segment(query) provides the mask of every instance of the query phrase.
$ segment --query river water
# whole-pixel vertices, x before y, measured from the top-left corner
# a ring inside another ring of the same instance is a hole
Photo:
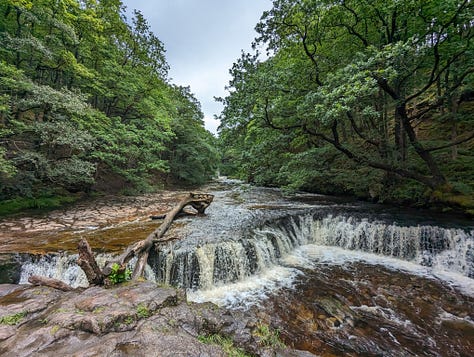
[[[301,194],[285,197],[278,190],[258,188],[227,180],[205,188],[216,196],[205,217],[184,218],[168,233],[181,238],[159,247],[150,257],[146,275],[150,279],[188,289],[188,299],[199,302],[210,301],[230,309],[250,310],[261,320],[279,331],[281,339],[288,345],[322,356],[474,356],[474,228],[471,223],[447,216],[438,216],[425,212],[403,210],[317,195]],[[27,281],[28,276],[34,273],[60,278],[75,286],[84,284],[85,279],[75,264],[76,255],[68,252],[37,257],[22,256],[21,282]],[[89,241],[100,240],[111,231],[133,236],[133,240],[142,239],[155,225],[141,220],[136,223],[101,228],[87,233]],[[104,261],[118,249],[101,246],[99,259]],[[71,236],[79,236],[78,232],[67,232]]]

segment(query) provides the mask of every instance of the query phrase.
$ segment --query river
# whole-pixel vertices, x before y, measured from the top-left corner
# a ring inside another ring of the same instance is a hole
[[[225,180],[204,188],[216,196],[205,217],[182,218],[168,234],[181,238],[164,245],[151,254],[146,274],[149,279],[187,289],[188,299],[198,302],[210,301],[230,309],[250,310],[260,319],[280,331],[280,338],[288,345],[322,356],[474,356],[474,228],[471,223],[449,216],[302,193],[286,197],[277,189],[257,188],[234,181]],[[74,245],[81,236],[86,236],[103,262],[130,242],[144,238],[157,224],[146,219],[149,214],[168,209],[177,195],[167,193],[165,205],[157,206],[156,196],[137,200],[142,210],[132,209],[130,204],[109,202],[104,206],[120,218],[91,222],[38,232],[34,244],[9,247],[25,254],[17,256],[20,282],[24,283],[32,273],[58,278],[76,286],[85,285],[85,279],[75,263]],[[3,227],[19,227],[13,222],[2,222]],[[41,243],[48,242],[50,249],[41,251]],[[18,233],[27,243],[27,237],[21,229]],[[147,204],[155,204],[149,209],[142,208]],[[37,256],[25,253],[43,253]],[[55,213],[58,222],[61,214]]]

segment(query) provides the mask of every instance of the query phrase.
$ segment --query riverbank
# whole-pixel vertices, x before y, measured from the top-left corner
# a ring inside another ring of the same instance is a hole
[[[178,201],[182,191],[162,191],[156,193],[137,196],[105,196],[86,201],[82,201],[59,209],[44,212],[29,216],[23,215],[4,217],[0,220],[0,253],[29,253],[44,254],[49,252],[66,251],[75,251],[80,234],[85,235],[106,228],[113,228],[120,225],[138,223],[142,226],[146,226],[150,216],[164,214]],[[94,249],[102,249],[104,245],[112,245],[110,252],[122,248],[137,239],[133,234],[129,234],[125,237],[120,234],[120,229],[108,233],[103,239],[94,239],[91,243]]]
[[[0,307],[5,306],[2,329],[7,331],[5,342],[16,339],[16,324],[33,335],[62,331],[52,349],[54,355],[60,342],[77,341],[110,355],[133,355],[143,343],[149,343],[160,351],[159,339],[166,343],[192,331],[191,348],[210,356],[228,355],[224,348],[239,348],[256,355],[269,355],[265,350],[253,352],[239,342],[238,336],[221,333],[225,329],[207,330],[209,322],[199,322],[209,312],[202,312],[198,306],[206,306],[219,316],[229,316],[236,321],[246,321],[244,325],[229,325],[248,336],[265,336],[265,345],[279,346],[279,338],[288,346],[319,355],[392,355],[419,354],[420,349],[434,355],[446,355],[444,345],[457,356],[473,349],[469,341],[474,326],[470,317],[474,308],[474,264],[472,260],[473,230],[472,221],[456,221],[455,217],[325,196],[299,193],[287,198],[279,189],[261,188],[226,180],[202,189],[215,195],[204,216],[179,219],[168,233],[181,238],[162,245],[150,254],[147,277],[150,288],[132,283],[107,289],[81,288],[71,293],[58,293],[53,290],[22,285],[6,285],[5,300],[0,299]],[[82,217],[94,207],[106,207],[98,210],[99,222],[92,227],[87,219],[71,220],[68,226],[51,226],[49,242],[63,239],[66,233],[71,235],[70,242],[85,235],[90,242],[100,242],[94,252],[102,265],[119,246],[114,244],[121,235],[130,241],[145,237],[144,230],[156,228],[160,221],[150,221],[147,209],[128,215],[132,207],[139,207],[159,198],[153,196],[127,205],[119,198],[91,202],[72,216]],[[74,287],[86,286],[76,263],[77,255],[59,250],[39,257],[25,254],[18,262],[20,281],[25,283],[32,274],[57,278]],[[164,285],[186,288],[187,302],[177,289],[178,305],[157,307],[150,302],[160,298],[149,290],[161,290]],[[35,233],[34,224],[28,230],[32,240],[23,249],[41,245],[43,230]],[[42,315],[35,315],[35,299],[44,296],[53,298],[45,302]],[[201,344],[219,344],[222,349],[210,351],[199,349]],[[173,325],[172,320],[181,321],[176,329],[158,323],[163,320]],[[71,211],[57,212],[56,223],[63,217],[71,217]],[[171,331],[171,336],[154,335],[154,329]],[[120,313],[117,318],[108,304],[109,300]],[[165,311],[181,311],[180,304],[185,309],[176,316]],[[53,324],[42,323],[49,313]],[[178,199],[171,195],[169,202],[171,207]],[[103,337],[104,349],[97,342]],[[59,243],[50,247],[61,248]]]
[[[209,303],[200,304],[187,302],[183,291],[168,287],[162,287],[150,282],[130,282],[109,288],[93,287],[64,293],[48,287],[34,287],[22,285],[0,285],[0,354],[7,357],[36,356],[192,356],[276,356],[312,356],[308,353],[287,349],[279,340],[278,333],[248,313],[227,311]]]

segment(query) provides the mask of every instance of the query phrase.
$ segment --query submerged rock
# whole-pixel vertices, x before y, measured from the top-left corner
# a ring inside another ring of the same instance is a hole
[[[168,287],[160,287],[150,282],[132,282],[109,288],[96,287],[68,292],[62,292],[46,287],[34,287],[22,285],[0,285],[0,356],[96,356],[100,355],[115,356],[225,356],[238,350],[249,355],[274,356],[278,352],[282,356],[298,356],[300,352],[285,349],[280,346],[260,346],[254,331],[257,322],[253,316],[240,312],[231,312],[220,308],[210,303],[197,304],[187,302],[183,291]]]

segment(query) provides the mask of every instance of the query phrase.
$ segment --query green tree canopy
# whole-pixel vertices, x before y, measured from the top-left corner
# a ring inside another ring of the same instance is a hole
[[[321,185],[319,177],[323,176],[336,182],[343,182],[341,172],[358,172],[367,189],[396,182],[415,182],[431,190],[448,189],[456,177],[445,167],[455,159],[472,166],[472,154],[466,155],[474,137],[472,115],[466,100],[472,96],[474,79],[473,27],[474,5],[470,0],[435,1],[407,0],[380,1],[274,0],[272,9],[264,13],[256,28],[259,34],[253,47],[267,51],[267,57],[263,60],[257,55],[243,54],[231,71],[230,94],[222,100],[225,106],[220,133],[227,149],[224,155],[235,155],[230,147],[252,147],[266,140],[280,141],[257,154],[254,166],[261,168],[268,162],[265,157],[272,152],[286,153],[273,169],[274,183],[304,187]],[[301,181],[290,169],[292,160],[300,160]],[[255,174],[251,168],[244,173],[251,178]],[[262,132],[255,141],[255,127]],[[279,138],[268,132],[280,132]],[[472,178],[467,178],[468,186],[472,184]],[[284,148],[278,148],[285,139]]]
[[[163,45],[140,12],[134,11],[131,20],[126,19],[124,6],[120,0],[7,0],[0,3],[0,144],[0,198],[38,195],[44,192],[61,188],[71,191],[107,188],[145,190],[154,184],[166,181],[168,176],[181,179],[183,183],[201,182],[213,175],[215,156],[212,136],[204,128],[198,102],[189,91],[180,91],[168,82],[168,66]],[[184,161],[175,158],[176,152],[186,152],[180,156]],[[194,143],[191,150],[187,143]]]

